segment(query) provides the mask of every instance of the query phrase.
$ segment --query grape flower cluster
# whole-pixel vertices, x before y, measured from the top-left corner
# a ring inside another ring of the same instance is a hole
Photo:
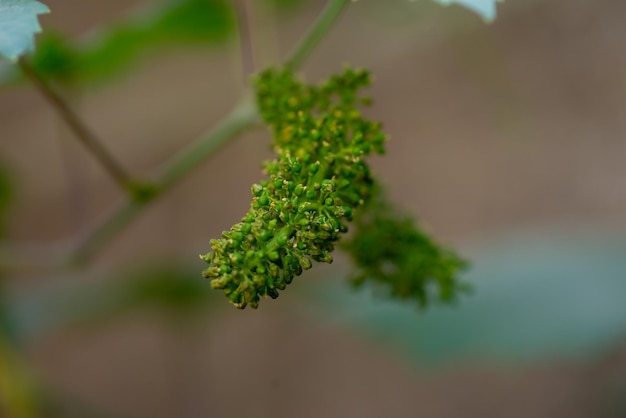
[[[354,233],[346,240],[342,241],[341,248],[351,257],[354,267],[351,277],[351,283],[358,288],[370,283],[374,289],[395,299],[416,301],[419,307],[424,307],[434,300],[453,302],[459,293],[465,293],[471,290],[471,285],[459,280],[459,273],[467,268],[467,263],[454,252],[436,243],[427,232],[418,227],[412,218],[398,212],[385,198],[381,189],[377,187],[368,201],[360,210],[353,221]]]
[[[384,199],[379,185],[373,178],[365,158],[374,153],[383,154],[387,137],[381,130],[381,124],[364,117],[358,108],[371,102],[358,91],[372,82],[367,71],[348,68],[318,86],[301,83],[289,69],[269,69],[257,76],[254,83],[258,107],[262,117],[272,130],[275,158],[265,163],[266,180],[252,186],[252,204],[247,214],[219,239],[210,240],[212,251],[200,257],[211,265],[202,273],[215,289],[222,289],[232,304],[241,309],[247,306],[257,308],[261,298],[268,296],[275,298],[295,277],[311,267],[313,261],[331,263],[333,251],[338,240],[348,229],[347,223],[354,220],[355,231],[342,248],[352,256],[356,270],[351,281],[357,286],[369,282],[381,285],[394,297],[401,299],[415,299],[421,307],[432,298],[431,290],[437,289],[439,298],[445,301],[452,300],[462,286],[456,275],[466,264],[452,252],[437,245],[407,217],[401,218]]]
[[[212,252],[200,257],[211,265],[203,273],[214,289],[222,289],[233,304],[238,308],[257,307],[260,299],[266,295],[274,298],[299,274],[312,267],[312,261],[330,263],[336,241],[348,229],[346,223],[352,219],[354,211],[367,200],[372,190],[373,180],[365,158],[373,153],[383,154],[386,137],[381,130],[381,124],[364,118],[357,105],[367,103],[369,99],[358,96],[358,90],[370,84],[369,72],[349,68],[319,86],[307,85],[297,80],[289,69],[270,69],[258,75],[255,81],[256,95],[260,114],[273,131],[275,158],[265,163],[265,170],[269,178],[252,186],[252,204],[246,216],[218,239],[211,240]]]

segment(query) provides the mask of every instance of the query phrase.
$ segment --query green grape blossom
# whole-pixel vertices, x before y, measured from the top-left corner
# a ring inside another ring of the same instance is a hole
[[[420,306],[426,305],[436,289],[440,300],[451,301],[464,287],[457,276],[466,263],[454,253],[438,245],[410,219],[399,217],[384,197],[381,188],[372,176],[365,158],[374,153],[383,154],[386,137],[381,130],[381,124],[364,118],[358,106],[369,103],[369,99],[359,96],[359,90],[371,83],[367,71],[348,69],[318,86],[307,85],[297,80],[289,69],[271,69],[260,74],[255,82],[259,111],[274,133],[273,147],[277,157],[265,163],[267,179],[252,186],[252,205],[246,216],[218,239],[211,240],[212,252],[200,257],[211,265],[204,272],[214,289],[222,289],[237,308],[257,307],[261,298],[267,296],[274,298],[298,275],[312,267],[312,261],[331,263],[333,251],[338,240],[348,230],[347,223],[354,220],[355,232],[343,246],[353,259],[356,270],[351,281],[357,286],[372,282],[385,287],[394,298],[416,300]]]
[[[211,279],[211,287],[222,290],[237,308],[257,307],[261,298],[267,296],[274,298],[298,275],[312,267],[312,261],[331,263],[335,243],[348,228],[346,224],[352,219],[354,211],[366,202],[374,189],[374,182],[365,158],[373,153],[384,153],[385,134],[381,130],[381,124],[364,118],[357,107],[370,101],[366,98],[359,97],[358,91],[371,83],[369,73],[363,70],[348,69],[318,86],[304,84],[297,80],[289,69],[270,69],[260,74],[255,81],[257,101],[261,115],[274,133],[273,147],[277,158],[264,163],[268,179],[252,186],[253,197],[250,210],[241,222],[222,234],[222,238],[211,240],[212,252],[200,257],[211,265],[202,274]]]
[[[376,288],[396,299],[416,301],[421,308],[425,306],[435,298],[445,302],[453,301],[459,293],[466,292],[471,289],[468,284],[460,281],[458,276],[467,266],[467,262],[452,251],[439,245],[423,230],[418,227],[412,218],[398,213],[385,199],[381,190],[376,190],[364,207],[362,207],[353,222],[355,231],[347,241],[342,242],[342,249],[348,253],[352,259],[355,270],[352,274],[351,282],[357,289],[370,282]]]

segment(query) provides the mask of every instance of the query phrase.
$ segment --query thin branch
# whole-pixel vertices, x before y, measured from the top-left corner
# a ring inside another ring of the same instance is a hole
[[[60,94],[44,79],[42,78],[26,59],[22,57],[18,62],[20,67],[24,74],[33,84],[43,96],[52,106],[75,134],[77,138],[122,188],[131,192],[134,192],[133,182],[127,173],[105,147],[103,143],[88,128]]]
[[[248,0],[233,0],[233,4],[237,20],[238,33],[240,48],[242,74],[245,84],[248,80],[247,77],[254,72],[255,68],[250,21],[251,17],[249,7],[247,3]]]
[[[112,212],[80,241],[70,260],[70,264],[81,264],[87,262],[102,248],[115,237],[139,214],[146,205],[165,192],[219,149],[226,143],[258,121],[259,117],[254,103],[250,101],[245,101],[237,105],[230,114],[208,133],[200,137],[172,158],[163,168],[154,185],[153,192],[148,198],[142,200],[134,199],[127,199]]]
[[[64,267],[73,267],[85,264],[93,258],[104,246],[115,238],[141,211],[148,201],[139,201],[131,199],[125,199],[118,204],[104,219],[80,238],[75,248],[70,253],[70,258],[64,263]]]
[[[332,27],[351,0],[330,0],[308,32],[297,45],[292,52],[286,62],[286,66],[296,69],[300,67]]]
[[[251,99],[245,99],[233,108],[233,109],[218,125],[204,135],[199,138],[169,160],[163,168],[157,182],[163,191],[182,179],[190,171],[196,168],[219,149],[223,145],[254,124],[260,121],[256,105]]]

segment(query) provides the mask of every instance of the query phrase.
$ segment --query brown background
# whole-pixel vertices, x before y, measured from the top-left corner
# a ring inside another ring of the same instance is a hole
[[[626,4],[621,0],[509,0],[499,7],[499,20],[489,27],[460,7],[442,11],[395,0],[385,7],[373,0],[354,3],[302,71],[313,81],[332,72],[345,63],[371,68],[376,77],[372,115],[383,121],[392,138],[386,156],[373,163],[400,206],[420,216],[440,238],[461,248],[479,243],[504,230],[589,227],[626,230],[626,53]],[[508,369],[489,364],[460,366],[433,374],[408,366],[398,355],[337,327],[322,325],[298,309],[287,293],[277,301],[265,303],[259,311],[218,310],[189,330],[165,326],[154,317],[139,315],[89,331],[81,327],[50,336],[27,351],[33,371],[59,390],[122,416],[137,417],[405,417],[581,417],[620,416],[606,408],[626,363],[619,349],[591,363],[575,364],[556,361]],[[224,116],[242,91],[238,52],[234,42],[229,46],[168,54],[143,61],[133,72],[104,87],[82,92],[80,112],[132,172],[146,176],[173,153]],[[40,97],[27,88],[9,88],[0,94],[0,152],[20,186],[11,219],[9,237],[35,256],[61,247],[104,212],[120,196],[115,186],[72,139]],[[187,259],[208,250],[208,239],[226,229],[248,209],[250,184],[259,180],[259,157],[268,155],[266,133],[261,129],[235,140],[156,203],[104,251],[87,273],[158,258]],[[44,25],[78,35],[132,7],[128,1],[49,0],[53,13],[43,19]],[[277,51],[283,55],[316,15],[323,2],[312,1],[296,14],[278,19],[275,45],[258,46],[268,57]],[[49,273],[21,275],[11,283],[22,293],[53,279]],[[404,13],[415,5],[427,15]],[[80,403],[69,402],[77,417]]]

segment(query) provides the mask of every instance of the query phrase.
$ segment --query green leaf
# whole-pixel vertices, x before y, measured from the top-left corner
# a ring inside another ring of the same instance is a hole
[[[43,74],[49,79],[53,79],[62,82],[69,81],[72,77],[77,65],[78,55],[64,37],[54,31],[47,31],[38,38],[38,47],[36,52],[31,56],[31,63],[33,67],[37,69],[38,73]]]
[[[496,6],[498,2],[501,2],[505,0],[434,0],[441,4],[446,5],[450,5],[454,3],[461,5],[468,8],[472,10],[478,14],[486,21],[490,22],[494,20],[496,16]]]
[[[350,292],[338,279],[322,283],[310,281],[311,286],[303,289],[304,298],[318,302],[319,315],[335,323],[343,323],[379,341],[401,347],[408,358],[422,365],[447,365],[465,360],[516,363],[554,359],[584,359],[604,353],[623,338],[626,327],[626,260],[626,236],[613,233],[584,232],[568,233],[552,231],[500,237],[471,251],[473,267],[467,279],[476,285],[473,294],[454,307],[436,305],[421,314],[411,307],[361,293]]]
[[[38,1],[32,0],[0,0],[0,56],[8,59],[14,61],[21,55],[27,52],[34,50],[34,34],[41,31],[41,27],[38,20],[38,15],[49,12],[48,7]]]
[[[143,58],[153,53],[175,48],[179,51],[181,46],[204,46],[225,40],[233,33],[235,25],[231,5],[224,0],[169,0],[143,9],[140,13],[112,22],[86,39],[75,41],[71,41],[58,34],[46,33],[41,37],[37,51],[33,58],[33,65],[41,74],[61,82],[86,82],[103,81],[130,68]]]
[[[136,64],[148,56],[172,50],[180,51],[182,47],[202,47],[227,40],[234,33],[235,23],[234,14],[231,6],[227,0],[167,0],[158,2],[150,2],[138,12],[107,23],[105,27],[91,33],[88,37],[80,39],[70,39],[60,33],[48,30],[39,37],[37,50],[32,57],[32,64],[38,72],[47,78],[63,84],[81,84],[106,81],[130,69]],[[0,84],[14,82],[21,74],[17,71],[11,71],[13,67],[3,69],[0,65]]]
[[[189,266],[172,263],[137,267],[119,272],[97,274],[83,272],[70,277],[51,277],[47,283],[36,289],[31,289],[26,295],[7,291],[7,313],[14,321],[14,329],[19,331],[17,335],[23,342],[39,338],[70,326],[87,325],[91,328],[99,324],[104,324],[141,311],[151,312],[163,320],[170,321],[184,318],[187,323],[195,317],[205,317],[206,311],[222,304],[216,304],[214,292],[206,286],[205,281],[198,279],[195,265]]]
[[[151,36],[153,41],[199,43],[215,41],[227,36],[233,27],[230,6],[222,0],[186,0],[182,1],[175,1],[150,23],[151,25],[146,32],[148,40]]]

